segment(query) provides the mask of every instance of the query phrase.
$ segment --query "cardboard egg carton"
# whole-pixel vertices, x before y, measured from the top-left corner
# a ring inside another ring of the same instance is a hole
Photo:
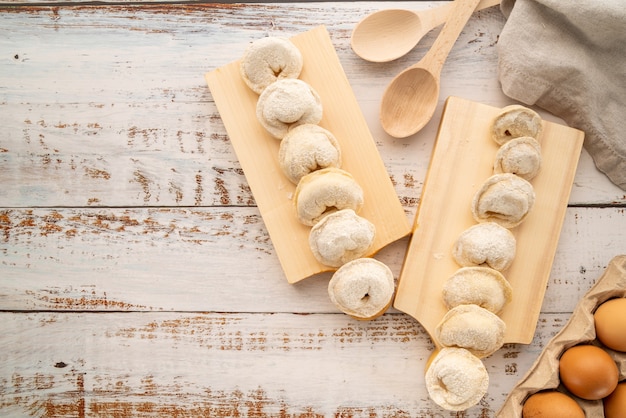
[[[626,380],[626,353],[608,349],[596,340],[596,336],[593,315],[597,307],[607,300],[618,297],[626,297],[626,255],[621,255],[613,258],[604,273],[578,304],[569,320],[559,333],[553,337],[530,369],[511,391],[497,415],[498,418],[521,417],[524,402],[531,395],[539,391],[555,389],[566,394],[576,400],[585,412],[587,418],[600,418],[604,417],[602,400],[590,401],[578,398],[573,395],[560,383],[559,374],[559,360],[562,353],[570,347],[581,344],[591,344],[599,346],[606,350],[615,361],[619,370],[619,381]]]

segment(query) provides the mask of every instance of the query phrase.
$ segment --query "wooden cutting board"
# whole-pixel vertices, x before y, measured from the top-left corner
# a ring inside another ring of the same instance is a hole
[[[490,138],[489,130],[492,120],[501,109],[450,96],[446,103],[414,225],[414,229],[400,277],[394,307],[414,317],[432,335],[437,325],[447,311],[441,296],[443,283],[459,268],[452,257],[451,249],[458,236],[466,229],[476,223],[471,215],[471,202],[475,193],[493,173],[493,161],[499,146]],[[584,132],[544,120],[544,128],[539,140],[542,147],[542,167],[540,172],[531,182],[536,192],[536,201],[531,211],[522,224],[511,230],[516,237],[517,251],[512,266],[503,273],[513,288],[513,298],[500,315],[507,325],[505,343],[530,343],[533,337],[550,273],[584,137]]]
[[[239,73],[239,62],[235,61],[208,73],[205,77],[217,107],[263,219],[288,282],[294,283],[317,273],[332,270],[317,261],[310,250],[308,242],[309,227],[300,224],[296,217],[292,199],[296,187],[283,174],[278,165],[279,141],[268,135],[256,119],[255,110],[258,96],[245,85]],[[364,190],[364,205],[359,214],[374,224],[377,229],[370,256],[390,243],[408,235],[411,229],[410,223],[402,207],[356,99],[325,27],[319,26],[310,31],[294,36],[291,40],[302,51],[304,66],[299,78],[311,85],[321,97],[323,108],[323,117],[319,125],[327,129],[335,135],[341,146],[343,161],[342,168],[351,173]]]

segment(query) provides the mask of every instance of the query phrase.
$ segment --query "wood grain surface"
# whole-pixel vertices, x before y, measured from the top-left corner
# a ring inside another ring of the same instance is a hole
[[[442,410],[429,399],[423,381],[423,367],[434,346],[418,321],[393,309],[373,322],[358,322],[336,311],[326,296],[327,272],[293,285],[287,283],[252,194],[204,78],[205,73],[236,60],[252,40],[271,34],[293,37],[324,23],[409,222],[416,214],[444,100],[453,95],[497,107],[513,103],[501,92],[497,77],[497,39],[506,21],[497,7],[474,13],[443,68],[440,103],[433,119],[421,132],[407,139],[388,138],[377,121],[380,98],[391,77],[424,55],[437,33],[430,33],[410,54],[392,63],[374,64],[362,61],[349,48],[350,33],[356,22],[373,10],[396,7],[418,9],[437,6],[436,2],[398,2],[223,4],[140,2],[82,3],[78,1],[54,3],[10,0],[0,4],[0,416],[13,417],[420,417],[492,417],[551,337],[560,330],[579,301],[615,255],[626,253],[626,195],[596,170],[587,152],[582,151],[534,338],[530,344],[508,344],[485,361],[491,377],[489,392],[480,404],[460,415]],[[388,246],[377,255],[398,277],[408,245],[408,237]],[[539,109],[544,119],[559,121]]]

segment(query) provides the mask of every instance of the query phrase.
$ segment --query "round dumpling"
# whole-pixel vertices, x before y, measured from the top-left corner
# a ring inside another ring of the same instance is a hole
[[[494,173],[511,173],[519,176],[527,180],[531,180],[539,173],[542,161],[541,154],[541,149],[538,141],[531,137],[520,137],[511,140],[502,145],[497,152],[494,163]]]
[[[303,66],[303,58],[299,49],[288,39],[280,37],[266,37],[257,40],[251,43],[246,50],[240,62],[240,73],[246,85],[256,93],[259,94],[268,86],[279,79],[292,78],[294,79],[299,77]]]
[[[486,267],[466,267],[458,269],[445,283],[442,292],[443,300],[449,310],[460,305],[477,305],[490,311],[496,314],[500,312],[512,299],[512,289],[509,283],[501,273],[496,270]]]
[[[500,145],[512,139],[520,137],[532,137],[537,139],[542,130],[543,124],[541,117],[533,110],[520,105],[513,105],[502,108],[500,112],[495,118],[492,125],[492,139]]]
[[[351,209],[358,214],[364,202],[364,195],[363,190],[350,173],[344,170],[331,167],[313,172],[303,177],[297,185],[294,196],[294,203],[298,220],[304,225],[313,226],[328,214],[344,209]]]
[[[466,349],[479,358],[487,357],[499,349],[504,344],[504,335],[506,328],[504,321],[491,311],[474,304],[468,304],[466,305],[459,305],[449,310],[435,329],[435,337],[442,347],[458,347]]]
[[[332,133],[318,125],[308,124],[304,124],[291,129],[283,138],[280,144],[279,153],[279,164],[283,172],[289,179],[292,183],[297,184],[303,176],[317,170],[329,167],[341,168],[341,150],[338,142]]]
[[[535,198],[535,193],[531,184],[526,180],[513,174],[507,173],[496,174],[488,178],[482,186],[474,196],[472,203],[472,215],[477,222],[494,222],[506,228],[512,228],[519,225],[526,217],[534,204]]]
[[[373,258],[359,258],[343,265],[333,274],[328,286],[329,297],[332,303],[343,312],[359,320],[371,320],[383,314],[391,305],[395,289],[395,284],[393,274],[387,265]]]
[[[425,374],[425,381],[428,392],[432,400],[444,409],[452,411],[463,411],[477,404],[485,395],[489,386],[489,376],[485,366],[481,360],[465,349],[461,348],[450,347],[439,350],[435,355]]]
[[[359,216],[351,209],[345,209],[327,215],[313,226],[309,235],[309,245],[316,259],[322,264],[333,267],[338,267],[350,261],[365,256],[372,244],[375,236],[375,226],[365,218]]]
[[[452,255],[456,262],[461,266],[467,267],[472,266],[486,265],[498,271],[504,271],[509,267],[514,259],[516,252],[516,241],[515,237],[511,231],[495,222],[485,222],[474,225],[462,232],[453,245]]]
[[[292,127],[306,123],[313,124],[318,124],[322,117],[322,103],[319,95],[309,84],[299,79],[282,79],[271,84],[260,94],[256,108],[256,116],[261,125],[275,138],[282,139]]]

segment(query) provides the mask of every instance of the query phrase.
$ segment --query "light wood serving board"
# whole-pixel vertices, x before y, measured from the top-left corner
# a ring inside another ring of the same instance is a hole
[[[436,327],[447,311],[441,296],[443,284],[459,267],[451,256],[452,245],[463,231],[476,223],[471,214],[471,202],[475,193],[493,173],[493,161],[499,146],[489,137],[490,124],[501,109],[450,96],[446,102],[420,203],[413,228],[413,233],[400,276],[394,307],[414,317],[432,336]],[[542,167],[540,173],[531,181],[536,193],[535,204],[522,224],[511,230],[516,237],[517,251],[512,265],[503,273],[513,288],[513,298],[500,315],[507,325],[505,343],[530,343],[534,334],[562,225],[574,176],[581,151],[584,136],[583,132],[555,123],[544,121],[544,129],[539,139],[542,149]]]
[[[279,141],[270,136],[257,120],[255,112],[258,96],[245,85],[239,73],[239,62],[235,61],[208,73],[205,77],[221,117],[255,199],[289,284],[294,283],[318,273],[333,270],[317,261],[309,248],[308,239],[310,227],[303,225],[297,220],[292,198],[296,187],[283,174],[278,164]],[[364,190],[364,205],[359,214],[374,224],[376,228],[376,235],[371,251],[372,255],[388,244],[410,234],[411,226],[401,204],[325,27],[319,26],[307,32],[294,36],[291,40],[302,52],[304,64],[299,78],[312,86],[321,97],[323,108],[323,117],[319,125],[333,133],[340,144],[342,152],[342,169],[351,173]]]

